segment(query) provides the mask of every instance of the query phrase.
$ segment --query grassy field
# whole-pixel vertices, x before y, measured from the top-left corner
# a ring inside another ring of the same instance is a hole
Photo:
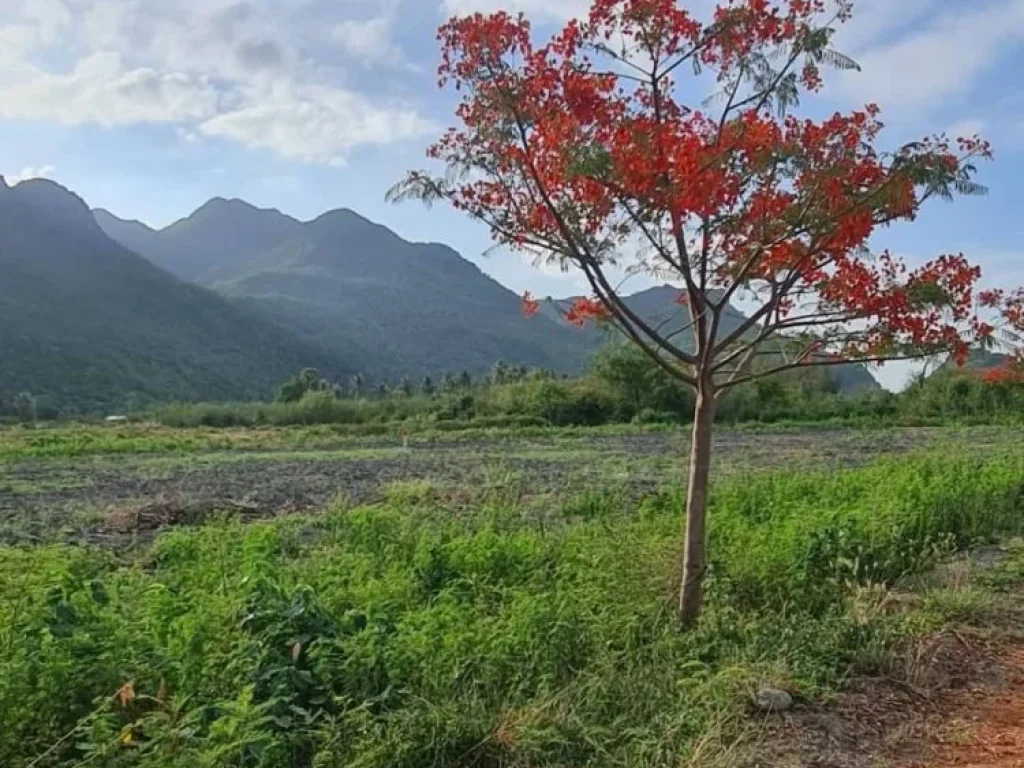
[[[615,492],[628,504],[682,480],[688,435],[683,428],[519,429],[405,436],[354,436],[331,426],[252,429],[173,429],[152,425],[0,430],[0,543],[73,541],[127,544],[167,523],[197,522],[229,512],[248,519],[315,511],[333,504],[354,505],[379,502],[404,483],[426,483],[452,508],[470,507],[496,492],[528,509],[547,509],[587,491]],[[716,476],[784,468],[822,468],[859,465],[876,457],[925,450],[986,455],[1014,444],[1020,436],[1015,428],[972,427],[956,429],[884,429],[774,428],[720,430],[716,445]]]
[[[363,438],[323,430],[195,431],[132,426],[0,434],[0,742],[2,765],[26,766],[318,766],[635,766],[661,768],[707,764],[708,754],[723,754],[743,733],[753,691],[766,683],[789,690],[803,703],[825,697],[850,675],[883,669],[889,647],[957,620],[1024,580],[1024,552],[1015,549],[981,585],[928,587],[914,612],[891,612],[889,597],[957,551],[1018,536],[1024,525],[1024,446],[1016,429],[723,431],[719,433],[711,535],[712,557],[708,612],[698,632],[677,632],[672,607],[681,524],[682,431],[623,430],[502,432],[484,435]]]

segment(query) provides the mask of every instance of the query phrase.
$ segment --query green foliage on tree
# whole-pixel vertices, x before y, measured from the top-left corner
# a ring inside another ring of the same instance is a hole
[[[299,402],[308,394],[314,392],[329,392],[334,397],[334,386],[328,381],[320,376],[319,372],[312,368],[305,368],[282,385],[279,389],[276,401],[283,403],[292,403]]]

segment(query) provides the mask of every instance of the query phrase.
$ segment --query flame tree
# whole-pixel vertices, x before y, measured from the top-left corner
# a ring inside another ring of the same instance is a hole
[[[446,165],[445,173],[412,172],[389,192],[391,200],[446,201],[489,226],[495,242],[584,275],[592,293],[569,308],[566,319],[579,325],[591,320],[613,325],[661,367],[696,390],[696,399],[688,476],[686,528],[679,602],[680,623],[691,626],[701,615],[706,559],[707,499],[715,405],[732,387],[793,368],[902,359],[949,353],[962,360],[972,343],[991,338],[994,328],[979,317],[975,287],[981,273],[960,254],[944,255],[913,271],[889,253],[871,254],[867,242],[877,228],[914,218],[926,200],[985,192],[975,181],[975,160],[991,156],[988,144],[978,138],[926,138],[888,152],[875,147],[882,125],[877,105],[819,120],[796,115],[801,95],[820,90],[825,67],[857,68],[829,46],[834,30],[851,16],[850,3],[821,0],[733,0],[703,24],[674,0],[595,0],[586,18],[571,21],[543,45],[536,44],[528,20],[501,12],[453,19],[440,28],[439,85],[460,93],[457,121],[428,151],[428,156]],[[666,276],[678,285],[686,326],[667,331],[632,310],[617,288],[623,273]],[[740,326],[725,328],[722,319],[731,303],[741,300],[750,309]],[[705,94],[713,83],[714,97],[694,105],[687,94]],[[523,310],[534,313],[538,303],[526,294]],[[1013,297],[1008,293],[989,297],[995,306]]]

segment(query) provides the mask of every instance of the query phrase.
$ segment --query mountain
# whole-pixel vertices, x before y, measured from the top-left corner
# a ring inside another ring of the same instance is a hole
[[[944,360],[940,365],[926,370],[924,380],[935,378],[946,378],[952,375],[978,374],[1001,368],[1011,362],[1011,355],[978,347],[970,350],[968,358],[963,365],[959,365],[951,358]]]
[[[951,360],[946,362],[944,368],[955,370],[986,371],[1004,366],[1010,359],[1010,355],[979,348],[975,348],[970,351],[968,358],[964,366],[959,367]]]
[[[82,199],[52,181],[32,180],[10,187],[0,182],[0,349],[4,350],[0,373],[0,402],[23,390],[70,411],[88,411],[125,407],[130,402],[181,399],[224,399],[266,397],[283,380],[303,366],[317,366],[330,375],[342,376],[350,372],[338,356],[301,340],[271,322],[199,286],[184,283],[108,237]]]
[[[370,379],[396,380],[404,376],[433,376],[465,370],[477,375],[490,369],[498,359],[514,364],[548,368],[567,373],[582,372],[594,351],[605,341],[605,334],[594,328],[580,329],[566,325],[559,315],[572,299],[545,302],[542,312],[527,322],[522,316],[520,298],[444,244],[407,242],[392,231],[347,209],[332,210],[309,222],[300,222],[275,210],[258,209],[242,201],[216,198],[166,229],[157,231],[137,222],[122,221],[104,211],[96,211],[96,220],[110,236],[176,275],[215,290],[242,309],[264,316],[312,345],[342,351],[347,362]],[[628,296],[626,302],[648,321],[671,333],[676,315],[682,320],[685,312],[676,302],[679,290],[665,284]],[[878,387],[864,367],[850,367],[833,373],[843,390]],[[727,332],[745,320],[741,312],[730,308],[722,328]]]
[[[685,332],[690,322],[691,314],[679,304],[680,289],[667,284],[663,284],[624,297],[624,303],[648,325],[665,335],[673,335],[673,341],[686,349],[692,337]],[[551,318],[558,318],[567,311],[574,301],[582,297],[575,296],[562,299],[555,299],[542,303],[542,313]],[[729,333],[747,319],[742,313],[730,306],[724,313],[720,333]],[[600,337],[602,333],[597,329],[591,328],[591,336]]]
[[[691,313],[677,302],[681,289],[670,285],[661,285],[624,298],[626,305],[650,326],[658,329],[664,335],[675,335],[672,340],[685,349],[692,349],[692,339],[687,329],[691,321]],[[881,386],[864,365],[849,364],[827,368],[828,374],[839,391],[850,393],[881,390]],[[748,318],[741,312],[730,305],[722,317],[719,336],[726,335],[740,326]],[[577,297],[571,297],[542,303],[542,314],[554,318],[565,312]],[[590,330],[587,342],[594,346],[599,345],[602,338],[598,330]]]
[[[331,211],[310,222],[301,223],[275,211],[261,211],[243,202],[214,200],[165,230],[156,231],[97,212],[97,221],[111,235],[169,271],[212,288],[246,310],[262,314],[312,344],[338,350],[370,379],[396,380],[404,376],[435,376],[464,370],[477,374],[488,370],[501,358],[511,363],[577,373],[584,368],[592,348],[578,330],[545,318],[523,319],[520,298],[451,249],[436,243],[409,243],[390,230],[345,209]]]
[[[298,235],[302,225],[296,220],[276,210],[257,208],[241,200],[214,198],[206,203],[191,215],[157,232],[139,221],[123,221],[101,208],[94,212],[98,224],[113,239],[145,257],[156,265],[186,281],[205,284],[217,278],[217,274],[232,275],[261,253],[282,244]]]

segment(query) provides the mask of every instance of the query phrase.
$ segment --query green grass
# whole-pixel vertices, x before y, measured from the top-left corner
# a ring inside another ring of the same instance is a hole
[[[118,456],[165,454],[181,455],[231,451],[243,453],[279,451],[344,451],[360,448],[389,450],[401,448],[405,441],[413,447],[441,442],[475,449],[475,444],[487,440],[505,449],[508,443],[539,458],[553,451],[567,457],[567,449],[588,454],[596,450],[592,442],[594,438],[657,434],[677,435],[681,446],[690,436],[686,425],[652,424],[617,424],[592,427],[515,426],[505,425],[485,426],[480,421],[454,422],[396,422],[360,425],[331,424],[302,426],[226,427],[169,427],[147,422],[123,424],[48,424],[38,428],[16,427],[0,428],[0,462],[27,459],[62,459],[105,455]],[[1007,436],[1015,436],[1019,430],[1005,426],[984,426],[907,429],[880,422],[866,422],[851,430],[851,424],[784,422],[770,425],[748,424],[719,426],[717,435],[812,435],[842,432],[845,440],[855,436],[868,445],[911,431],[952,442],[960,436],[1006,442]]]
[[[591,452],[593,438],[654,434],[678,434],[681,443],[688,438],[688,429],[675,425],[608,425],[596,427],[482,427],[478,424],[457,422],[441,425],[389,423],[368,426],[373,429],[363,429],[358,425],[327,425],[247,428],[169,427],[146,422],[117,425],[75,424],[42,425],[36,429],[26,427],[0,428],[0,461],[42,458],[57,459],[107,455],[118,456],[164,454],[192,454],[228,451],[249,452],[287,451],[338,451],[358,447],[392,449],[402,447],[406,429],[408,445],[415,446],[440,442],[471,447],[483,440],[499,443],[519,444],[535,452],[574,450]],[[719,428],[719,434],[815,434],[822,425],[783,424],[776,427],[745,425]],[[862,430],[865,441],[876,441],[879,433],[893,432],[893,428],[877,426]],[[1005,435],[1016,431],[1005,427],[974,428],[969,432]],[[933,430],[937,434],[954,435],[957,429]]]
[[[122,559],[101,550],[74,547],[0,548],[0,754],[10,767],[41,766],[416,766],[680,766],[710,732],[728,732],[761,681],[783,685],[805,699],[824,694],[910,627],[904,616],[855,617],[848,605],[859,584],[895,583],[932,567],[953,551],[1018,533],[1024,519],[1024,456],[1018,450],[982,459],[930,456],[884,461],[860,469],[829,473],[791,471],[738,478],[714,490],[708,613],[697,632],[678,632],[672,610],[680,526],[679,494],[668,491],[631,506],[613,489],[597,489],[554,508],[517,505],[516,477],[496,469],[472,511],[445,508],[428,482],[395,484],[382,505],[244,526],[229,520],[165,533],[151,546]],[[975,598],[933,598],[932,615],[953,619],[981,605]]]
[[[33,458],[69,458],[100,455],[189,454],[218,451],[337,450],[366,443],[392,449],[402,445],[402,429],[408,429],[410,445],[436,441],[471,443],[484,439],[568,439],[602,435],[642,434],[669,431],[669,426],[651,426],[617,425],[600,428],[559,427],[483,427],[476,423],[453,422],[446,425],[419,426],[394,423],[367,425],[331,425],[251,428],[167,427],[149,423],[121,425],[61,424],[41,426],[37,429],[21,427],[0,429],[0,461]]]
[[[63,458],[109,454],[142,454],[211,451],[231,448],[238,442],[232,435],[207,432],[174,430],[145,426],[103,426],[72,425],[38,429],[20,428],[0,430],[0,459],[45,458]]]

